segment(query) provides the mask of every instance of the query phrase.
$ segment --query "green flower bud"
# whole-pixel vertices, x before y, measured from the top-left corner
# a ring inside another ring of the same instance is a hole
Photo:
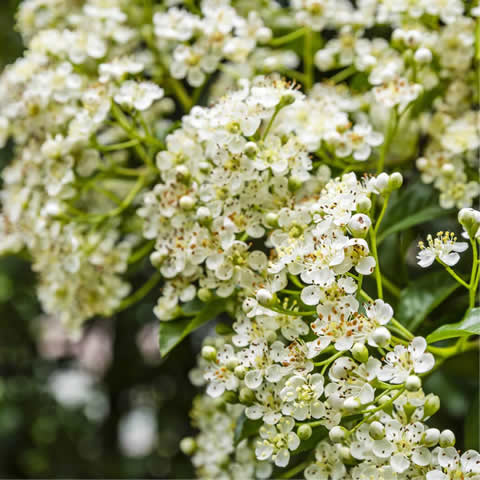
[[[238,396],[236,392],[232,391],[226,391],[223,395],[223,400],[227,403],[233,404],[238,403]]]
[[[357,212],[362,213],[368,214],[372,206],[371,200],[367,197],[362,197],[364,198],[359,199],[356,206]]]
[[[428,394],[425,401],[424,408],[424,419],[428,418],[434,415],[440,408],[440,398],[436,395],[432,394]]]
[[[179,205],[182,209],[187,210],[191,210],[195,205],[195,199],[189,195],[185,195],[181,197],[179,201]]]
[[[306,424],[304,424],[299,426],[297,430],[297,434],[301,441],[302,440],[307,440],[311,437],[312,433],[312,429],[310,425]]]
[[[235,376],[240,379],[242,379],[245,377],[246,373],[246,369],[243,365],[239,365],[235,367],[234,372]]]
[[[212,299],[213,295],[211,291],[207,288],[200,288],[197,293],[197,295],[200,300],[201,301],[205,303],[210,301]]]
[[[462,225],[469,236],[472,240],[479,233],[480,223],[480,212],[475,210],[471,208],[462,208],[458,214],[458,222]]]
[[[265,215],[265,224],[269,227],[273,228],[278,226],[278,214],[273,212],[270,212]]]
[[[184,437],[180,442],[180,448],[182,452],[186,455],[191,456],[196,451],[197,447],[197,445],[195,439],[191,437]]]
[[[455,445],[455,441],[456,441],[454,433],[450,430],[448,429],[444,429],[440,434],[439,441],[440,447],[445,448],[450,447]]]
[[[256,299],[260,305],[267,307],[270,306],[274,305],[276,302],[276,295],[272,294],[269,290],[265,289],[261,288],[263,289],[258,290],[256,294]]]
[[[301,188],[303,184],[303,181],[295,177],[289,177],[288,180],[288,187],[291,192],[295,192]]]
[[[212,346],[204,345],[201,351],[201,354],[204,359],[208,361],[215,361],[217,357],[217,350]]]
[[[369,356],[369,352],[367,347],[363,344],[359,343],[355,343],[352,348],[352,355],[354,359],[362,363],[364,363],[368,361]]]
[[[430,428],[425,431],[422,437],[422,441],[425,446],[430,447],[434,447],[438,442],[440,438],[440,431],[436,428]]]
[[[347,431],[344,427],[340,426],[334,426],[329,432],[329,436],[330,440],[334,443],[340,443],[345,439]]]
[[[408,376],[405,382],[405,387],[408,391],[413,392],[420,390],[422,383],[421,378],[416,375],[412,375]]]
[[[398,189],[402,186],[403,182],[403,177],[401,173],[399,172],[395,172],[390,175],[388,182],[388,188],[393,191]]]
[[[370,435],[373,439],[378,440],[383,439],[385,436],[385,428],[383,424],[378,421],[373,421],[369,426],[369,433]]]
[[[175,171],[177,180],[182,183],[187,184],[190,182],[191,177],[191,173],[189,169],[184,165],[177,165]]]
[[[295,100],[295,97],[293,93],[285,93],[281,98],[276,108],[279,109],[292,104]]]
[[[251,405],[255,400],[255,393],[250,389],[246,387],[244,387],[240,389],[239,396],[239,400],[242,404],[247,405]]]

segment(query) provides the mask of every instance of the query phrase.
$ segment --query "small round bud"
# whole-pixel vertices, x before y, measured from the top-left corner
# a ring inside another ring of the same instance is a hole
[[[302,425],[300,425],[297,430],[297,434],[301,441],[302,440],[307,440],[311,437],[312,433],[312,429],[310,425],[306,424]]]
[[[432,447],[436,446],[439,441],[440,437],[440,431],[436,428],[428,428],[424,433],[422,439],[423,444],[428,447]]]
[[[162,264],[164,259],[165,259],[165,255],[157,251],[154,251],[150,256],[150,260],[153,266],[158,268]]]
[[[278,338],[276,332],[272,330],[270,330],[266,332],[265,337],[266,340],[269,345],[273,344],[277,339]]]
[[[301,188],[303,184],[303,181],[298,178],[294,177],[289,177],[288,180],[288,185],[289,191],[294,192],[295,192]]]
[[[264,306],[268,306],[272,305],[275,301],[275,297],[274,296],[271,292],[266,289],[259,289],[256,294],[256,298],[259,304]]]
[[[212,346],[211,346],[206,345],[202,347],[201,354],[204,359],[208,361],[215,361],[217,357],[217,350]]]
[[[195,205],[195,199],[188,195],[187,195],[180,197],[179,203],[180,207],[185,210],[189,210],[193,208]]]
[[[471,208],[462,208],[458,214],[458,219],[459,223],[463,226],[468,235],[471,239],[475,238],[480,232],[480,211],[477,211]]]
[[[414,55],[414,59],[417,63],[422,64],[426,64],[431,62],[433,57],[432,53],[429,48],[424,47],[420,47],[415,53]]]
[[[232,391],[226,391],[223,395],[223,400],[227,403],[233,404],[238,403],[238,396],[236,392]]]
[[[272,227],[273,228],[278,226],[278,214],[273,212],[270,212],[265,215],[265,223],[268,227]]]
[[[385,428],[383,424],[378,421],[373,421],[369,426],[369,433],[371,437],[375,440],[379,440],[384,438],[385,436]]]
[[[425,400],[424,407],[424,419],[430,417],[436,413],[440,408],[440,398],[436,395],[432,394],[428,394]]]
[[[455,169],[454,165],[449,163],[450,164],[444,164],[441,168],[441,173],[446,176],[451,176],[455,173]]]
[[[412,375],[408,376],[405,382],[405,387],[408,391],[413,392],[420,390],[422,383],[421,378],[416,375]]]
[[[402,186],[403,182],[403,177],[401,173],[399,172],[395,172],[390,175],[390,176],[388,185],[390,190],[394,190],[398,189]]]
[[[352,462],[353,460],[353,458],[350,451],[350,448],[344,445],[342,445],[339,449],[339,455],[343,462],[347,463],[348,464]]]
[[[360,213],[353,215],[348,223],[348,227],[350,230],[353,236],[363,238],[367,235],[368,231],[371,226],[371,220],[367,215]]]
[[[205,303],[211,300],[213,296],[212,291],[207,288],[200,288],[197,293],[197,295],[200,300],[201,301]]]
[[[383,193],[388,187],[389,178],[390,178],[388,174],[384,172],[382,172],[376,177],[375,182],[375,187],[379,193]]]
[[[419,45],[420,42],[422,38],[422,35],[420,31],[416,30],[410,30],[404,33],[404,41],[406,45],[412,48],[414,48]]]
[[[234,369],[234,373],[236,377],[242,380],[245,376],[247,372],[247,368],[242,365],[237,365]]]
[[[367,347],[363,344],[359,343],[355,343],[352,348],[352,355],[354,359],[362,363],[364,363],[368,361],[369,356],[369,352]]]
[[[191,173],[187,166],[183,165],[177,165],[175,169],[176,176],[177,180],[184,183],[189,181],[191,177]]]
[[[186,455],[191,456],[196,451],[197,447],[197,445],[195,439],[191,437],[184,437],[180,442],[180,448],[182,452]]]
[[[203,161],[204,162],[200,162],[198,165],[200,172],[205,173],[206,173],[210,172],[211,168],[211,167],[210,163]]]
[[[272,39],[272,32],[270,28],[266,27],[260,27],[256,33],[256,38],[259,43],[264,44],[268,42]]]
[[[196,218],[202,223],[211,219],[211,214],[210,210],[206,207],[204,206],[202,206],[198,208],[196,212]]]
[[[239,396],[239,400],[242,404],[249,405],[253,404],[255,400],[255,393],[250,389],[246,387],[244,387],[240,389]]]
[[[279,103],[277,106],[277,108],[282,108],[286,106],[291,105],[295,100],[295,95],[291,92],[284,94],[281,98]]]
[[[376,344],[380,347],[384,347],[388,345],[389,344],[391,339],[391,335],[389,331],[386,327],[379,327],[373,332],[372,337],[372,338]]]
[[[352,397],[350,397],[345,400],[343,405],[346,410],[349,411],[353,411],[359,408],[361,405],[360,401],[356,398]]]
[[[449,429],[445,429],[440,433],[439,442],[440,447],[445,448],[450,447],[455,445],[455,441],[456,441],[454,433],[450,430]]]
[[[254,299],[250,297],[248,297],[243,301],[242,306],[243,311],[247,314],[251,312],[257,305],[257,301]]]
[[[371,201],[368,197],[364,197],[360,199],[359,199],[356,206],[357,211],[361,213],[368,213],[370,210],[372,205]]]
[[[256,143],[251,141],[246,143],[244,148],[244,152],[247,156],[252,157],[256,155],[258,151],[258,147]]]
[[[329,432],[329,436],[330,440],[334,443],[341,443],[345,438],[347,433],[345,428],[340,426],[334,426]]]
[[[397,28],[393,31],[393,32],[391,37],[393,41],[398,42],[403,42],[405,37],[405,32],[403,29]]]
[[[427,167],[428,163],[427,159],[423,157],[421,157],[417,159],[416,164],[417,168],[421,170],[425,169]]]

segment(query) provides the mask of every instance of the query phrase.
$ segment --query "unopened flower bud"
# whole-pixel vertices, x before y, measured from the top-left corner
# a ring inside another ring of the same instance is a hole
[[[158,268],[162,263],[165,258],[165,255],[157,251],[154,251],[150,256],[150,260],[153,266]]]
[[[403,405],[403,410],[406,417],[409,422],[412,417],[417,408],[414,404],[413,406],[410,402],[407,402],[407,403]]]
[[[258,151],[258,147],[256,143],[251,141],[246,143],[244,148],[244,152],[248,157],[252,157],[256,155]]]
[[[195,439],[191,437],[184,437],[180,442],[180,448],[182,452],[186,455],[191,456],[196,451],[197,447],[197,445]]]
[[[210,210],[206,207],[202,206],[197,209],[196,213],[196,217],[199,221],[199,222],[203,223],[211,219],[211,214]]]
[[[475,210],[471,208],[462,208],[458,214],[458,219],[459,223],[463,226],[469,237],[472,239],[479,235],[480,229],[480,211]]]
[[[211,300],[213,296],[212,291],[207,288],[200,288],[197,293],[197,295],[200,300],[201,301],[205,303]]]
[[[440,398],[436,395],[432,394],[428,394],[425,400],[424,407],[424,419],[430,417],[436,413],[440,408]]]
[[[405,382],[405,387],[408,391],[413,392],[420,390],[422,383],[421,378],[416,375],[412,375],[408,376]]]
[[[339,448],[339,455],[343,462],[347,463],[348,464],[352,463],[353,459],[352,454],[351,456],[350,448],[344,445]]]
[[[378,346],[383,347],[387,346],[390,342],[391,338],[391,335],[389,331],[386,327],[379,327],[373,332],[372,337],[374,341]]]
[[[456,441],[454,433],[450,430],[449,429],[445,429],[440,433],[439,442],[440,447],[445,448],[450,447],[455,445],[455,441]]]
[[[377,190],[379,193],[383,193],[388,187],[389,178],[390,178],[388,174],[384,172],[382,172],[376,177],[375,182],[375,186]]]
[[[202,347],[201,354],[204,359],[208,361],[215,361],[217,357],[217,350],[212,346],[211,346],[206,345]]]
[[[301,441],[302,440],[307,440],[311,437],[312,433],[312,429],[310,425],[306,424],[302,425],[300,425],[297,430],[297,434]]]
[[[270,212],[265,215],[265,223],[268,227],[272,227],[273,228],[278,226],[278,214],[273,212]]]
[[[375,440],[379,440],[385,437],[385,428],[383,424],[378,421],[373,421],[369,426],[369,433],[371,437]]]
[[[360,401],[356,398],[352,397],[350,397],[345,400],[343,405],[346,410],[349,411],[353,411],[359,408],[361,404],[360,405]]]
[[[275,297],[274,296],[271,292],[266,289],[261,289],[257,291],[256,298],[259,304],[264,306],[268,306],[272,305],[275,301]]]
[[[303,181],[298,178],[294,177],[289,177],[288,180],[288,187],[291,192],[295,192],[300,189],[303,184]]]
[[[278,338],[276,332],[272,330],[270,330],[265,333],[265,338],[268,344],[270,345],[274,343],[277,339]]]
[[[353,215],[348,223],[348,227],[354,237],[364,238],[366,236],[371,225],[371,220],[367,215],[360,213]]]
[[[204,162],[200,162],[198,165],[200,172],[205,173],[206,173],[210,172],[211,168],[211,166],[208,162],[202,161]]]
[[[177,165],[175,169],[176,176],[177,180],[183,183],[187,183],[190,179],[191,177],[191,173],[187,166],[183,165]]]
[[[372,205],[371,201],[368,197],[364,197],[360,199],[359,199],[356,206],[357,211],[361,213],[368,213],[370,210]]]
[[[334,443],[341,443],[345,438],[347,433],[345,428],[340,426],[334,426],[329,432],[329,436],[330,440]]]
[[[447,163],[449,164],[444,164],[441,168],[441,173],[446,176],[452,176],[455,172],[455,168],[453,164]]]
[[[223,395],[223,399],[226,403],[233,404],[238,403],[238,396],[236,392],[232,391],[226,391]]]
[[[390,175],[388,185],[390,190],[394,190],[398,189],[402,186],[403,182],[403,177],[401,173],[399,172],[395,172]]]
[[[250,389],[246,387],[242,387],[240,390],[239,395],[239,402],[245,405],[252,405],[255,400],[255,393]]]
[[[256,34],[256,38],[259,43],[264,44],[268,42],[272,39],[272,32],[270,28],[266,27],[262,27],[257,30]]]
[[[189,210],[193,208],[195,205],[195,199],[188,195],[187,195],[180,197],[179,203],[180,207],[185,210]]]
[[[291,93],[287,93],[282,96],[278,105],[277,104],[277,108],[282,108],[286,106],[291,105],[295,100],[295,96],[294,94],[290,92]]]
[[[234,369],[234,373],[237,378],[242,379],[244,378],[247,372],[246,367],[245,367],[242,365],[237,365]]]
[[[440,431],[436,428],[428,428],[424,433],[422,439],[423,444],[428,447],[432,447],[436,446],[439,441],[440,437]]]
[[[433,57],[432,53],[429,48],[423,47],[421,47],[415,52],[414,56],[414,60],[418,63],[422,64],[426,64],[431,62]]]
[[[355,343],[352,348],[352,355],[354,359],[362,363],[368,362],[367,361],[369,357],[369,353],[368,349],[364,344],[360,343]]]
[[[229,370],[234,371],[234,369],[238,366],[239,362],[240,361],[236,358],[230,358],[226,363],[225,365]]]

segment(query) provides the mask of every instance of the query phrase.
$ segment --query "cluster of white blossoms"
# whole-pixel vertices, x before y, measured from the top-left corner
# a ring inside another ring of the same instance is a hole
[[[75,328],[94,315],[110,315],[152,293],[158,297],[154,312],[167,332],[166,349],[221,310],[234,320],[217,335],[206,339],[191,380],[207,392],[195,400],[192,417],[199,436],[181,442],[203,478],[269,478],[292,466],[286,478],[302,472],[307,480],[374,479],[480,479],[480,456],[476,451],[456,452],[453,432],[429,427],[425,422],[439,409],[439,398],[422,390],[422,378],[450,356],[477,347],[465,337],[457,348],[432,346],[396,320],[390,297],[384,297],[379,251],[382,218],[389,215],[389,200],[403,184],[402,170],[410,184],[416,175],[439,192],[438,203],[444,208],[460,208],[459,221],[472,248],[474,263],[469,283],[452,269],[469,245],[444,231],[420,244],[419,265],[426,268],[437,260],[469,292],[472,309],[480,280],[477,243],[480,239],[480,213],[470,208],[480,193],[478,178],[480,134],[478,69],[480,64],[480,8],[459,0],[293,0],[289,2],[238,0],[25,0],[19,10],[18,25],[26,46],[25,54],[0,76],[0,144],[13,144],[13,159],[1,174],[0,253],[26,251],[39,278],[38,293],[45,310]],[[131,295],[130,274],[141,272],[150,278]],[[177,338],[171,333],[193,318]]]

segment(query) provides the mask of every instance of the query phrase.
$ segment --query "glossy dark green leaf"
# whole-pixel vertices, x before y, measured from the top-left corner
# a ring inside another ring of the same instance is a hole
[[[410,283],[408,287],[402,290],[399,300],[396,313],[397,319],[403,323],[406,327],[413,331],[421,324],[430,312],[431,312],[453,293],[460,285],[443,270],[438,272],[431,272]]]
[[[427,336],[427,342],[431,343],[447,339],[473,335],[480,335],[480,308],[475,308],[470,310],[460,322],[451,324],[443,325]]]
[[[169,321],[161,321],[159,329],[159,346],[161,355],[164,356],[172,350],[177,345],[189,334],[205,323],[219,315],[225,309],[225,300],[217,299],[206,304],[200,312],[193,317],[185,318]]]
[[[418,182],[410,185],[391,198],[384,219],[381,223],[378,240],[379,243],[390,234],[408,229],[414,226],[448,214],[450,212],[444,209],[439,206],[437,196],[432,187]]]
[[[257,434],[260,428],[263,423],[262,420],[252,420],[247,418],[244,412],[238,417],[235,427],[234,434],[234,444],[236,445],[244,439]]]

